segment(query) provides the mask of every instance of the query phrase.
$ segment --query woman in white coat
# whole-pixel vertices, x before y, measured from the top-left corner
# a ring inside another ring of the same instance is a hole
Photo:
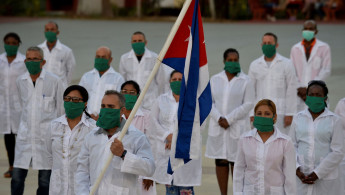
[[[48,148],[51,154],[50,158],[52,158],[52,172],[50,180],[49,195],[75,195],[74,188],[75,174],[77,167],[77,160],[84,138],[95,127],[95,122],[86,111],[85,111],[88,99],[88,92],[84,87],[77,85],[72,85],[66,89],[63,96],[65,112],[66,114],[52,121],[50,129],[51,131],[51,143]]]
[[[124,96],[126,101],[125,104],[125,108],[126,108],[124,116],[126,120],[127,120],[135,104],[140,93],[140,86],[135,81],[131,80],[129,80],[122,84],[121,88],[121,92]],[[133,119],[131,124],[137,128],[139,130],[146,134],[147,128],[148,127],[149,113],[144,111],[139,107]],[[152,179],[148,178],[145,178],[145,179],[141,176],[139,176],[139,189],[142,195],[156,195],[156,187],[155,183]]]
[[[275,125],[277,119],[276,106],[271,100],[263,99],[258,102],[254,109],[254,119],[253,124],[255,128],[252,130],[243,134],[240,139],[238,145],[238,151],[235,163],[233,186],[234,195],[296,195],[296,186],[295,167],[296,163],[295,158],[295,153],[292,141],[288,136],[280,132]]]
[[[173,71],[170,76],[170,86],[172,91],[166,93],[159,96],[156,101],[151,110],[150,117],[150,124],[148,134],[149,139],[152,145],[152,149],[154,154],[156,169],[153,177],[156,182],[166,185],[166,195],[185,194],[194,194],[193,186],[201,185],[201,177],[202,173],[201,164],[201,159],[197,160],[192,160],[178,169],[171,175],[167,174],[168,163],[171,150],[171,145],[173,129],[177,127],[177,114],[182,76],[181,72]]]
[[[326,84],[320,80],[313,80],[308,83],[306,102],[308,108],[295,115],[291,128],[290,136],[295,146],[297,158],[296,170],[297,180],[297,195],[309,195],[342,194],[342,185],[339,179],[339,165],[344,156],[343,140],[343,129],[341,121],[338,116],[337,116],[326,108],[326,103],[328,91]]]
[[[18,76],[23,74],[27,71],[24,62],[25,56],[18,51],[19,46],[21,42],[20,38],[16,33],[7,33],[4,37],[4,44],[5,52],[0,55],[0,69],[1,67],[0,76],[1,83],[0,86],[0,112],[1,110],[0,121],[1,124],[0,133],[4,135],[4,140],[8,156],[9,165],[9,169],[4,174],[4,178],[10,178],[12,174],[14,160],[15,144],[15,137],[17,133],[19,125],[20,120],[19,120],[22,108],[19,99],[19,92],[16,86],[16,80]]]
[[[239,54],[237,50],[230,48],[225,51],[223,56],[225,66],[223,71],[213,76],[210,81],[213,101],[207,139],[205,156],[209,158],[215,159],[216,169],[216,173],[221,194],[226,195],[227,193],[229,170],[229,163],[231,166],[231,173],[233,176],[233,168],[236,156],[238,139],[243,132],[250,129],[250,124],[249,111],[253,108],[254,94],[253,96],[254,88],[249,77],[242,72],[239,63]]]

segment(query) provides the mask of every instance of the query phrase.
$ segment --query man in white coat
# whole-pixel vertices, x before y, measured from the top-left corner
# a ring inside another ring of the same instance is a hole
[[[79,195],[88,195],[92,186],[95,184],[96,180],[102,169],[110,153],[114,155],[111,164],[108,168],[102,180],[96,193],[100,195],[106,194],[129,195],[138,195],[138,180],[138,175],[149,177],[153,176],[155,169],[154,160],[152,154],[150,144],[144,134],[133,126],[131,125],[123,138],[122,142],[117,139],[126,121],[122,116],[125,111],[125,97],[116,91],[111,90],[106,92],[102,100],[102,106],[97,124],[98,127],[94,129],[86,136],[78,158],[78,164],[75,179],[75,192]]]
[[[93,119],[97,121],[99,112],[101,107],[101,102],[103,97],[106,90],[114,90],[121,91],[121,86],[125,81],[123,77],[111,67],[112,57],[112,52],[108,47],[102,46],[97,49],[94,64],[94,69],[84,74],[81,79],[79,85],[80,85],[86,88],[90,96],[88,103],[88,113],[90,113]]]
[[[279,45],[277,36],[272,33],[266,33],[262,38],[262,44],[261,44],[264,55],[252,62],[250,66],[248,75],[250,76],[254,84],[255,91],[254,98],[256,103],[262,99],[270,99],[277,105],[277,120],[276,125],[282,133],[287,134],[293,118],[293,116],[296,112],[297,108],[297,94],[296,96],[297,81],[294,68],[290,60],[282,56],[278,53],[276,51]],[[251,111],[251,121],[253,121],[255,112]]]
[[[342,143],[345,143],[345,98],[344,98],[340,100],[337,105],[334,112],[339,116],[342,121],[343,127],[344,138],[344,142]],[[340,164],[340,181],[343,185],[342,192],[342,194],[345,194],[345,157]]]
[[[318,33],[316,21],[309,20],[304,23],[302,32],[303,40],[294,45],[291,50],[290,57],[293,65],[294,65],[298,79],[298,107],[298,111],[304,110],[307,107],[305,103],[306,95],[306,86],[310,80],[321,80],[325,81],[326,78],[330,76],[331,72],[331,53],[330,48],[328,44],[319,40],[314,36]]]
[[[30,166],[39,172],[39,178],[37,194],[48,194],[52,162],[48,160],[48,150],[47,146],[49,138],[49,125],[52,120],[63,114],[63,90],[62,81],[57,76],[41,68],[45,65],[44,55],[42,49],[38,47],[29,47],[26,53],[25,65],[29,71],[18,77],[17,84],[20,96],[20,102],[23,107],[21,118],[16,141],[15,152],[15,159],[11,185],[11,191],[12,195],[19,195],[23,194],[24,188],[24,184],[27,173]]]
[[[71,49],[65,45],[61,43],[57,37],[59,35],[59,31],[57,23],[50,21],[45,26],[45,32],[44,30],[46,40],[42,44],[38,45],[44,52],[46,63],[44,67],[46,70],[57,75],[63,82],[65,88],[71,81],[72,77],[72,73],[76,65],[75,58]]]
[[[131,38],[131,42],[132,50],[122,55],[120,61],[119,69],[119,73],[123,76],[126,81],[131,80],[136,81],[139,85],[141,89],[143,89],[150,74],[154,66],[157,59],[157,54],[153,52],[146,48],[147,42],[144,33],[138,31],[133,34]],[[142,108],[146,111],[150,110],[153,103],[158,96],[159,95],[166,92],[170,89],[169,86],[169,75],[172,70],[170,67],[164,65],[160,67],[159,71],[156,75],[149,88],[145,96],[142,104]]]

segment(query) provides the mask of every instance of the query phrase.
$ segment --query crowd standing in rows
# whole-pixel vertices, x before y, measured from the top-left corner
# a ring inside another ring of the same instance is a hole
[[[182,74],[162,64],[122,141],[118,137],[136,102],[156,62],[157,54],[148,49],[145,34],[138,31],[131,36],[131,50],[121,56],[118,73],[112,67],[112,51],[106,46],[99,47],[96,51],[93,69],[82,76],[79,85],[69,86],[76,63],[72,50],[60,42],[58,24],[49,21],[45,26],[46,41],[39,45],[28,48],[25,56],[18,51],[21,41],[17,33],[7,33],[4,38],[5,53],[0,55],[0,66],[5,70],[0,73],[2,83],[0,89],[1,131],[5,136],[5,143],[9,161],[9,170],[4,173],[4,177],[12,177],[11,190],[12,195],[23,195],[25,180],[29,167],[38,171],[38,185],[37,194],[89,194],[109,154],[114,156],[97,191],[98,195],[115,193],[123,195],[141,194],[156,195],[156,183],[166,185],[166,195],[194,194],[194,186],[201,185],[202,169],[201,159],[190,161],[171,175],[167,174],[173,131],[177,126],[177,114]],[[228,191],[228,180],[230,171],[233,178],[233,191],[235,195],[260,194],[311,194],[345,194],[345,162],[344,155],[345,99],[339,102],[334,113],[328,109],[328,89],[323,80],[330,76],[331,68],[330,46],[314,37],[318,32],[315,21],[309,20],[304,23],[302,33],[303,39],[292,47],[289,60],[277,53],[278,38],[273,32],[263,34],[261,46],[263,55],[250,64],[248,76],[241,70],[239,52],[231,47],[223,53],[224,70],[211,78],[212,103],[205,156],[215,160],[217,178],[221,194],[226,195]]]

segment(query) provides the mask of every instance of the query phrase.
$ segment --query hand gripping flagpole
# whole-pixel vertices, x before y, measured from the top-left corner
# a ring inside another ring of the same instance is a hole
[[[171,30],[167,39],[157,59],[154,67],[145,85],[136,102],[134,107],[129,116],[118,138],[118,140],[122,141],[122,140],[128,129],[128,128],[132,121],[150,85],[153,79],[157,73],[159,69],[161,63],[179,27],[192,1],[193,0],[186,0],[178,17],[174,25]],[[105,173],[111,162],[113,157],[113,153],[110,153],[103,168],[102,169],[100,174],[92,187],[92,188],[89,195],[94,195],[99,186],[100,183]]]

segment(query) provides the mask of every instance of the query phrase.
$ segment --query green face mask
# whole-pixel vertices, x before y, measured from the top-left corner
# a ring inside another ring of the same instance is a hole
[[[125,106],[127,110],[132,110],[137,100],[138,96],[139,95],[136,95],[124,94],[125,100]]]
[[[326,106],[326,105],[325,101],[327,97],[319,97],[311,96],[307,96],[306,99],[305,104],[306,102],[306,104],[313,113],[318,113],[324,110]]]
[[[109,67],[109,60],[104,58],[95,58],[95,62],[94,65],[95,69],[99,71],[99,72],[103,72],[106,71]]]
[[[41,72],[42,68],[41,70],[40,64],[42,61],[42,60],[40,61],[26,61],[25,64],[27,69],[30,74],[31,75],[35,75]]]
[[[265,132],[269,132],[273,131],[274,127],[273,129],[274,120],[273,122],[273,116],[272,118],[268,118],[264,117],[254,116],[254,120],[253,124],[255,128],[257,128],[258,131]]]
[[[136,55],[143,55],[145,51],[145,43],[143,42],[136,42],[131,44],[134,51]]]
[[[262,50],[264,55],[268,58],[269,58],[273,57],[276,53],[276,45],[267,44],[263,44],[265,45],[262,45]]]
[[[106,130],[116,127],[119,127],[120,125],[120,109],[105,108],[101,108],[100,111],[99,117],[97,121],[96,125]]]
[[[74,119],[82,115],[83,112],[85,107],[85,102],[64,102],[65,113],[66,113],[67,118],[72,119]]]
[[[232,74],[236,74],[240,72],[241,70],[239,62],[233,62],[227,61],[229,62],[225,62],[225,65],[224,70]]]
[[[179,95],[180,95],[181,85],[181,81],[172,81],[174,82],[170,82],[170,86],[172,91],[173,91],[174,94]]]
[[[51,43],[55,42],[57,39],[57,33],[56,32],[48,31],[46,33],[45,31],[45,36],[47,41]]]
[[[311,41],[314,37],[315,33],[314,31],[307,30],[303,30],[302,33],[303,38],[307,41]]]
[[[7,56],[15,56],[17,53],[19,46],[20,45],[9,45],[5,44],[4,47],[7,54]]]

